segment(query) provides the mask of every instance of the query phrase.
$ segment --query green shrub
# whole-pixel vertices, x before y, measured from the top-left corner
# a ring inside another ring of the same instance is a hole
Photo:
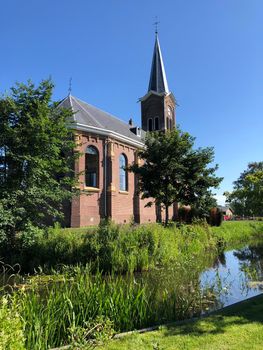
[[[175,262],[183,257],[197,256],[211,250],[231,244],[246,242],[257,237],[262,237],[263,229],[263,223],[254,221],[248,222],[243,221],[237,222],[225,222],[219,227],[212,227],[200,220],[190,225],[181,224],[178,226],[174,224],[165,227],[160,224],[130,225],[119,225],[109,221],[101,223],[97,229],[62,229],[58,226],[51,228],[46,232],[29,226],[28,230],[29,234],[23,233],[17,237],[17,242],[13,250],[7,249],[4,244],[0,245],[0,257],[11,266],[19,262],[24,272],[32,272],[40,266],[46,272],[61,265],[73,265],[90,263],[94,272],[98,269],[105,272],[128,272],[147,270],[155,266],[163,266]]]
[[[12,301],[10,296],[3,296],[0,300],[0,350],[22,350],[26,349],[24,343],[25,345],[25,339],[23,333],[23,323],[20,314],[21,309],[15,297],[14,297]]]

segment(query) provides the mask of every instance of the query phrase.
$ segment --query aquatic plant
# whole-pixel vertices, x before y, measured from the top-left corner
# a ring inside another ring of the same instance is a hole
[[[85,342],[89,344],[100,341],[116,332],[131,330],[178,319],[182,319],[199,313],[207,302],[210,289],[204,290],[200,289],[199,275],[201,266],[197,267],[196,260],[192,258],[190,270],[183,268],[179,265],[168,271],[163,269],[156,271],[146,278],[141,278],[141,274],[123,276],[112,274],[104,275],[98,271],[92,275],[90,266],[65,267],[62,274],[55,274],[50,276],[38,275],[31,279],[30,283],[22,285],[13,293],[8,306],[8,313],[17,310],[17,319],[26,349],[46,349],[71,343]]]

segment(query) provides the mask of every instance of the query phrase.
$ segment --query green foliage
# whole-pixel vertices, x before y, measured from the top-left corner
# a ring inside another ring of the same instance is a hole
[[[192,225],[181,224],[177,227],[174,223],[167,227],[157,224],[150,224],[138,226],[120,225],[110,222],[101,224],[99,228],[75,229],[61,229],[58,225],[46,232],[41,230],[25,235],[17,235],[15,242],[15,248],[11,256],[3,244],[0,248],[0,256],[7,263],[11,265],[19,263],[24,272],[33,272],[40,267],[47,271],[62,265],[73,265],[90,263],[94,272],[98,269],[105,272],[128,272],[148,270],[156,266],[166,266],[184,258],[185,253],[195,256],[202,254],[204,249],[208,251],[216,249],[217,244],[223,246],[227,243],[238,243],[261,234],[263,229],[263,222],[225,222],[219,227],[210,227],[204,221],[194,220]]]
[[[76,181],[72,165],[74,160],[78,155],[73,153],[75,142],[69,126],[72,115],[72,111],[59,109],[51,100],[53,85],[50,80],[43,80],[37,88],[30,80],[27,85],[19,84],[11,89],[10,95],[0,97],[0,213],[1,217],[0,230],[0,238],[2,242],[6,240],[13,244],[14,236],[19,232],[28,231],[28,225],[42,227],[48,219],[50,220],[62,218],[62,203],[73,196],[72,189]]]
[[[254,241],[258,239],[262,239],[263,235],[263,221],[256,222],[252,221],[232,221],[230,222],[223,222],[220,227],[211,227],[212,234],[216,237],[217,241],[222,243],[230,247],[239,243],[243,243],[251,241]]]
[[[62,229],[57,226],[47,232],[40,230],[37,234],[33,233],[33,238],[29,239],[32,235],[26,234],[27,241],[23,235],[19,235],[16,239],[15,248],[17,249],[12,251],[12,256],[8,255],[4,245],[0,251],[0,256],[2,256],[5,262],[11,265],[19,263],[24,272],[32,272],[39,267],[47,271],[60,265],[73,265],[90,263],[94,272],[98,269],[105,272],[128,272],[148,270],[156,266],[164,266],[176,261],[181,251],[180,246],[188,245],[191,246],[191,254],[195,255],[199,253],[199,240],[200,246],[213,249],[216,245],[216,240],[213,240],[208,226],[192,225],[187,226],[183,225],[179,228],[172,224],[166,228],[159,224],[150,224],[138,226],[118,225],[112,222],[107,223],[102,223],[93,233],[87,232],[80,232],[74,229]]]
[[[0,245],[0,256],[2,260],[11,265],[19,263],[24,272],[34,272],[38,267],[47,272],[62,265],[73,265],[90,263],[94,272],[98,269],[105,272],[128,272],[148,270],[156,266],[166,266],[184,258],[184,254],[195,256],[202,254],[204,249],[208,251],[216,249],[217,245],[225,246],[228,242],[233,243],[243,242],[258,236],[263,232],[263,222],[225,222],[219,227],[211,227],[204,221],[194,220],[192,225],[178,225],[172,224],[167,227],[157,224],[151,224],[136,226],[120,225],[110,222],[101,224],[98,228],[74,229],[62,229],[57,225],[46,232],[42,230],[25,235],[18,235],[15,242],[15,248],[10,255],[5,245]]]
[[[10,296],[3,296],[0,300],[0,350],[26,350],[25,344],[25,340],[23,330],[23,324],[20,313],[21,312],[21,308],[17,301],[15,295],[12,301]]]
[[[146,279],[141,279],[140,275],[133,275],[125,276],[112,274],[104,276],[98,272],[92,274],[89,266],[84,267],[64,268],[61,275],[52,275],[48,276],[42,275],[35,276],[30,283],[25,285],[13,294],[13,298],[19,305],[20,318],[23,322],[23,326],[26,349],[47,349],[57,346],[63,346],[70,342],[75,347],[102,343],[116,332],[131,330],[187,317],[200,312],[208,292],[200,289],[199,275],[203,266],[197,263],[196,259],[191,259],[184,261],[184,265],[178,264],[167,274],[167,270],[157,270]],[[162,281],[166,286],[165,290],[157,281]],[[181,267],[188,265],[187,269]]]
[[[21,305],[21,315],[25,323],[26,344],[29,349],[46,349],[52,347],[64,345],[69,341],[78,342],[85,340],[79,338],[85,335],[86,340],[93,339],[101,341],[105,337],[113,334],[114,330],[129,329],[136,327],[140,327],[143,323],[148,311],[149,307],[145,298],[145,289],[138,283],[123,281],[123,277],[107,276],[105,279],[99,272],[92,276],[89,267],[76,267],[73,269],[63,269],[63,278],[56,283],[56,279],[52,283],[52,277],[51,275],[49,283],[43,285],[41,276],[35,278],[30,288],[29,292],[18,291]]]
[[[103,223],[95,233],[63,230],[58,225],[47,233],[41,232],[31,245],[23,245],[24,260],[44,261],[54,267],[57,262],[85,263],[83,261],[92,261],[90,265],[62,266],[51,275],[39,274],[31,278],[29,283],[23,284],[17,282],[17,288],[0,309],[0,322],[12,316],[12,332],[17,335],[16,339],[9,337],[9,328],[2,327],[5,341],[20,341],[21,349],[24,341],[27,349],[45,349],[70,343],[76,348],[80,347],[89,348],[103,342],[115,332],[130,330],[190,317],[209,306],[215,297],[216,285],[204,290],[200,288],[200,272],[214,261],[218,242],[225,242],[229,244],[240,242],[247,242],[251,239],[262,237],[263,222],[226,222],[220,227],[211,227],[204,222],[199,220],[190,225],[170,225],[166,228],[161,225],[155,224],[134,227],[117,225],[113,223]],[[138,274],[118,275],[111,273],[137,270],[151,269],[146,278]],[[99,273],[98,269],[104,269]]]
[[[210,189],[218,186],[222,179],[215,176],[216,167],[207,167],[213,160],[214,156],[214,152],[212,148],[203,148],[193,149],[194,142],[194,138],[187,133],[183,132],[179,129],[175,129],[166,133],[157,132],[148,134],[145,143],[146,147],[139,152],[139,156],[143,161],[143,165],[134,164],[129,169],[139,175],[139,186],[140,190],[143,194],[143,198],[147,198],[150,200],[148,205],[155,204],[164,206],[166,210],[166,226],[168,222],[168,207],[175,202],[179,202],[186,205],[191,205],[196,211],[196,215],[203,216],[214,205]]]
[[[22,250],[30,248],[30,247],[36,243],[39,237],[43,236],[44,230],[35,226],[34,227],[30,221],[26,223],[23,231],[19,233],[18,239],[17,241],[21,246],[21,248]]]
[[[85,321],[83,326],[78,326],[74,325],[69,328],[69,338],[68,342],[72,349],[86,349],[84,350],[94,349],[100,344],[104,344],[106,340],[110,339],[114,335],[113,322],[106,318],[102,316],[98,316],[93,320],[86,322]]]
[[[263,216],[263,162],[252,162],[254,163],[249,163],[247,169],[241,173],[240,177],[234,182],[234,188],[231,193],[227,192],[225,194],[227,198],[227,202],[230,203],[235,215],[246,216]]]

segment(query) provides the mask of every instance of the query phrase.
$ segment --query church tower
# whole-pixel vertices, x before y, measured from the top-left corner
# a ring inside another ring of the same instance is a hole
[[[157,31],[156,34],[152,63],[149,84],[147,94],[140,99],[141,103],[141,123],[143,131],[154,131],[161,130],[165,131],[170,130],[175,127],[175,110],[176,102],[174,96],[169,90],[165,71]]]

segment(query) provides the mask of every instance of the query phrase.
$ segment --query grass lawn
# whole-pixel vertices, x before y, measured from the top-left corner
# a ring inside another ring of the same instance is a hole
[[[217,350],[234,349],[238,350],[243,349],[263,349],[263,294],[217,312],[211,316],[195,321],[167,327],[163,327],[157,331],[154,331],[142,334],[133,334],[120,339],[112,340],[102,346],[103,350],[119,350],[123,349],[132,350],[165,350],[188,349],[202,349]]]

